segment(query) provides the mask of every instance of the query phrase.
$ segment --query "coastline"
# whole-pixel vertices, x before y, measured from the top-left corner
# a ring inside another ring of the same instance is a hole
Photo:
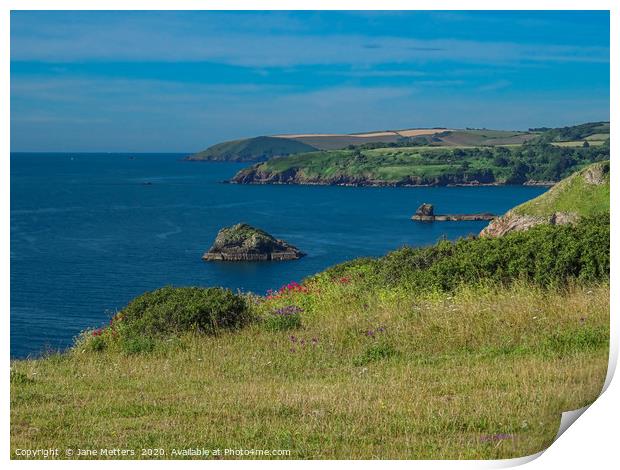
[[[529,182],[525,182],[521,184],[510,184],[498,182],[488,183],[473,183],[431,184],[419,184],[379,182],[365,183],[353,183],[321,182],[317,181],[307,182],[281,181],[256,181],[242,182],[231,180],[221,181],[225,184],[246,185],[283,185],[306,186],[327,186],[350,187],[370,187],[385,188],[392,187],[419,188],[442,187],[493,187],[508,186],[519,187],[523,186],[538,187],[551,187],[558,182],[541,182],[535,181]]]

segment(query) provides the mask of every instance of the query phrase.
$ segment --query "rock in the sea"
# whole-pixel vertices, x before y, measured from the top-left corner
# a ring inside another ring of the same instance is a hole
[[[432,221],[435,219],[434,212],[434,207],[432,204],[422,203],[418,208],[415,214],[412,218],[413,220],[424,221]]]
[[[412,220],[417,221],[426,221],[430,222],[435,221],[470,221],[491,220],[497,217],[491,213],[459,214],[450,214],[434,215],[434,205],[425,203],[418,207],[415,214],[412,216]]]
[[[300,250],[284,241],[275,238],[264,231],[245,224],[241,223],[220,230],[211,248],[201,258],[206,261],[267,261],[272,260],[277,261],[298,259],[305,255]]]

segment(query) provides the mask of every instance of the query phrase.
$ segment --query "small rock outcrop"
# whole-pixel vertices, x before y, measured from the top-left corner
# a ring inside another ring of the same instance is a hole
[[[582,174],[584,179],[586,183],[594,185],[601,185],[605,184],[609,182],[609,165],[605,162],[602,164],[595,164],[590,166],[583,170]]]
[[[298,259],[305,255],[300,250],[284,241],[275,238],[264,231],[246,224],[241,223],[220,230],[212,246],[201,258],[206,261],[278,261]]]
[[[432,204],[424,203],[419,206],[412,218],[415,221],[425,221],[429,222],[438,221],[471,221],[492,220],[496,217],[494,214],[486,212],[485,213],[465,214],[442,214],[434,215],[434,207]]]
[[[418,207],[414,216],[413,215],[413,220],[430,221],[434,220],[434,207],[432,204],[424,203]]]
[[[522,214],[518,214],[510,211],[503,216],[495,219],[479,233],[481,237],[499,237],[511,232],[520,231],[524,231],[541,224],[556,225],[561,225],[572,224],[578,221],[579,217],[578,214],[570,212],[556,212],[547,217]]]

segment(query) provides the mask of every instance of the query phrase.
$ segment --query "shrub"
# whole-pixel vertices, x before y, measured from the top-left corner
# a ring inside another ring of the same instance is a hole
[[[265,328],[270,331],[284,331],[301,327],[301,320],[300,313],[304,310],[294,305],[290,305],[288,306],[277,309],[264,319]]]
[[[145,336],[152,337],[189,332],[194,332],[206,334],[215,334],[221,329],[230,329],[239,328],[249,321],[249,311],[245,299],[227,289],[220,288],[176,287],[165,287],[144,294],[131,301],[117,316],[121,336]],[[127,346],[131,349],[135,346]]]
[[[123,351],[128,354],[148,353],[153,351],[155,347],[155,342],[152,338],[141,336],[132,337],[126,338],[121,342],[121,346]]]
[[[463,284],[474,284],[490,282],[504,284],[517,280],[526,280],[542,287],[561,286],[571,281],[588,283],[609,279],[610,253],[610,237],[609,214],[592,218],[585,218],[575,225],[554,226],[541,225],[524,232],[515,232],[499,238],[466,238],[453,242],[442,240],[432,247],[422,248],[402,248],[375,260],[362,259],[330,268],[323,274],[333,281],[343,276],[360,277],[363,281],[378,286],[404,286],[417,291],[451,291]]]

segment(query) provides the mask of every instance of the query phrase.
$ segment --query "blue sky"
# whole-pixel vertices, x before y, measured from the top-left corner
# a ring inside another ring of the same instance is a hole
[[[17,12],[11,13],[11,151],[191,152],[223,140],[279,133],[316,132],[349,132],[431,126],[523,129],[609,119],[609,14],[605,12],[107,12]]]

